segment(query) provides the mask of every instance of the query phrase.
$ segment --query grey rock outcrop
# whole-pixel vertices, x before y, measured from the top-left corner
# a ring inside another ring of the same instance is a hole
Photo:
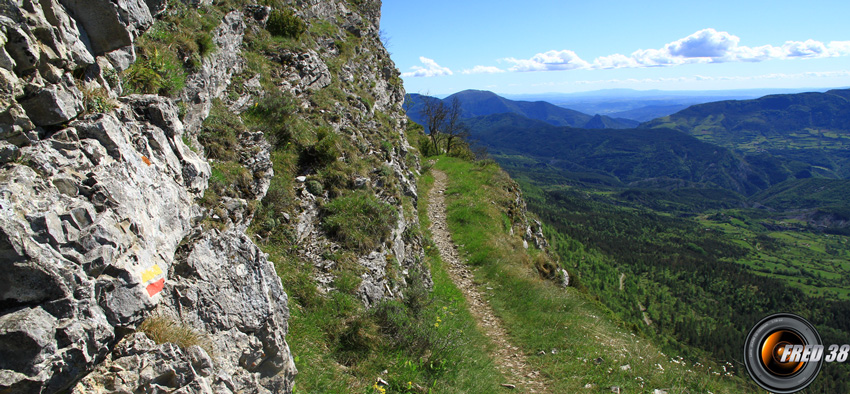
[[[107,69],[122,71],[135,60],[133,41],[154,22],[148,5],[142,0],[3,0],[0,4],[0,45],[0,103],[5,111],[0,134],[12,137],[5,139],[21,147],[36,139],[39,133],[27,133],[37,126],[52,126],[75,119],[83,110],[82,95],[73,75],[84,69],[89,81],[107,89],[116,89],[107,84],[101,73]],[[9,111],[10,107],[23,109]]]
[[[212,41],[216,44],[217,50],[207,58],[203,59],[200,71],[191,75],[186,81],[186,85],[179,98],[188,106],[184,120],[187,130],[192,137],[197,134],[204,119],[209,115],[213,99],[221,96],[230,84],[232,75],[241,71],[244,61],[240,55],[241,47],[245,29],[245,24],[242,14],[236,10],[227,14],[221,24],[212,33]]]
[[[267,86],[258,75],[244,75],[245,61],[240,54],[246,29],[260,29],[271,9],[257,6],[227,13],[211,35],[216,48],[187,79],[176,100],[150,95],[121,96],[120,75],[136,60],[135,40],[175,3],[156,0],[0,0],[0,264],[4,269],[0,284],[0,392],[87,393],[165,392],[186,393],[288,393],[296,370],[286,339],[289,315],[287,296],[269,258],[245,234],[257,205],[269,188],[272,177],[271,147],[261,131],[241,131],[235,159],[252,177],[238,195],[219,198],[226,217],[212,220],[214,210],[198,206],[212,172],[196,140],[215,99],[222,99],[232,111],[245,111]],[[335,38],[318,38],[316,47],[283,50],[267,55],[283,66],[274,72],[278,87],[293,94],[300,116],[325,118],[327,131],[349,140],[356,150],[336,159],[344,163],[369,157],[371,165],[349,181],[397,210],[398,215],[388,237],[371,251],[359,252],[355,260],[364,268],[358,295],[367,307],[387,298],[402,298],[405,288],[414,283],[431,287],[430,275],[422,263],[422,240],[415,230],[419,163],[407,141],[402,106],[404,92],[395,67],[377,37],[381,3],[309,0],[291,5],[308,24],[326,20],[339,31]],[[326,290],[332,288],[335,263],[325,257],[342,247],[322,231],[321,205],[333,197],[320,188],[307,189],[314,170],[308,167],[295,185],[294,211],[282,214],[297,236],[298,254],[314,264],[317,283]],[[138,328],[149,317],[158,315],[191,329],[211,345],[203,347],[155,343]],[[95,115],[87,114],[83,96],[92,88],[102,88],[118,103],[117,108]],[[236,74],[245,82],[245,97],[223,97]],[[320,109],[312,102],[332,88],[334,103]],[[335,40],[356,39],[343,55]],[[178,102],[183,102],[184,118],[178,116]],[[186,0],[196,6],[211,2]]]
[[[42,126],[46,126],[59,124],[75,118],[84,108],[82,100],[82,94],[75,84],[68,73],[62,79],[62,83],[52,84],[41,89],[35,94],[20,103],[31,120],[37,125]]]
[[[121,110],[77,123],[20,150],[29,159],[27,165],[15,164],[0,168],[0,230],[4,252],[5,279],[0,294],[3,307],[0,324],[7,329],[20,315],[39,316],[40,328],[53,341],[47,346],[39,336],[26,333],[32,342],[44,345],[41,352],[16,357],[18,364],[2,366],[6,371],[26,378],[0,381],[0,386],[15,390],[19,385],[38,382],[47,393],[67,387],[105,357],[121,328],[132,328],[162,299],[156,290],[158,278],[164,281],[177,247],[199,216],[189,184],[203,189],[209,176],[209,166],[181,143],[182,125],[177,118],[176,109],[168,100],[155,96],[129,97]]]
[[[331,75],[327,66],[317,53],[311,49],[303,53],[296,53],[289,51],[283,52],[280,56],[278,61],[286,68],[286,73],[284,77],[284,85],[280,88],[296,96],[300,95],[306,91],[316,91],[329,85],[332,81]]]
[[[61,0],[5,0],[0,2],[2,38],[0,49],[0,202],[0,348],[0,392],[134,392],[140,390],[191,392],[290,392],[295,368],[285,339],[288,318],[287,297],[268,258],[242,233],[251,216],[247,212],[229,231],[205,230],[199,224],[205,213],[195,202],[205,191],[211,171],[209,163],[183,143],[186,129],[173,100],[157,96],[124,96],[114,111],[81,118],[84,98],[71,73],[83,70],[88,82],[115,91],[102,73],[126,68],[135,59],[133,41],[153,23],[152,15],[163,11],[164,2],[136,0],[103,1]],[[188,79],[190,125],[197,127],[209,111],[209,101],[221,95],[241,66],[242,16],[239,12],[228,14],[212,36],[221,51],[205,60],[200,72]],[[182,349],[173,344],[156,345],[142,333],[128,335],[154,312],[188,324],[215,344],[212,356],[196,346]],[[253,154],[244,161],[257,174],[250,198],[263,198],[272,174],[267,144],[260,135],[247,135]]]
[[[136,333],[124,339],[114,350],[110,357],[110,362],[102,365],[78,384],[72,392],[76,394],[114,392],[159,392],[208,393],[231,392],[227,376],[215,375],[214,362],[207,352],[197,345],[184,350],[172,343],[158,345],[144,334]]]

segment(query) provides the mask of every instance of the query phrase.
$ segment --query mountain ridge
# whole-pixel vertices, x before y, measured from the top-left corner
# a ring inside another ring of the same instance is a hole
[[[695,136],[705,141],[753,155],[766,153],[790,162],[801,162],[809,165],[805,168],[798,168],[791,171],[804,176],[806,172],[818,176],[837,178],[850,178],[850,89],[837,89],[821,93],[817,92],[766,96],[752,100],[734,101],[724,101],[695,105],[674,114],[643,123],[640,128],[672,128]]]
[[[553,126],[541,121],[529,119],[516,114],[495,114],[466,120],[472,139],[489,149],[493,154],[518,154],[536,158],[558,168],[574,171],[594,173],[611,179],[616,184],[625,184],[651,178],[664,177],[699,183],[711,183],[744,194],[750,194],[767,187],[766,176],[729,150],[706,142],[673,129],[605,129],[593,130]]]
[[[509,100],[490,91],[472,90],[466,90],[451,95],[443,99],[417,94],[408,94],[405,103],[409,117],[417,123],[424,124],[424,120],[419,103],[425,100],[439,100],[448,105],[455,98],[460,102],[462,113],[462,118],[470,118],[501,113],[516,113],[531,119],[540,120],[556,126],[585,127],[590,123],[591,126],[606,126],[610,128],[625,128],[637,126],[638,122],[626,119],[617,119],[606,116],[593,116],[576,111],[556,106],[550,103],[543,101],[530,102]]]

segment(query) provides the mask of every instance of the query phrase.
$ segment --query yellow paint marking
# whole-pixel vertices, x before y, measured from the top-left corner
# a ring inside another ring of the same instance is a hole
[[[142,281],[142,282],[146,282],[150,280],[163,273],[159,265],[154,265],[153,267],[149,269],[144,271],[141,273]]]

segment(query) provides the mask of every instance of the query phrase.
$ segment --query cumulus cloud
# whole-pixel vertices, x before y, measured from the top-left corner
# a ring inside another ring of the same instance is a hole
[[[572,83],[579,85],[608,84],[615,83],[619,84],[626,83],[649,83],[672,82],[691,82],[714,81],[741,81],[764,80],[787,79],[814,78],[825,78],[850,77],[850,71],[846,70],[844,71],[830,71],[808,72],[791,74],[783,73],[776,73],[748,76],[710,76],[696,75],[688,77],[659,78],[631,79],[586,80],[576,81]]]
[[[708,28],[667,44],[657,49],[638,49],[629,55],[615,54],[599,57],[590,62],[583,60],[574,52],[569,50],[551,51],[540,53],[528,59],[508,58],[504,60],[514,64],[509,71],[548,71],[582,69],[603,69],[659,67],[698,63],[747,62],[758,62],[777,59],[814,58],[850,56],[850,41],[833,41],[828,44],[810,39],[805,41],[788,41],[781,46],[767,45],[752,47],[740,45],[741,38],[732,34]]]
[[[525,72],[532,71],[544,71],[567,70],[589,68],[589,63],[581,59],[575,52],[568,50],[557,51],[553,50],[543,53],[539,53],[529,59],[506,58],[505,61],[516,64],[508,70]]]
[[[737,47],[740,40],[740,38],[725,32],[720,32],[709,28],[697,32],[689,36],[665,45],[664,50],[669,55],[678,57],[687,58],[709,57],[713,58],[725,56]]]
[[[485,66],[477,65],[471,69],[467,69],[462,72],[464,74],[488,74],[501,73],[505,72],[505,70],[492,66]]]
[[[829,51],[835,56],[850,56],[850,41],[833,41],[828,44]]]
[[[414,66],[410,68],[413,71],[402,73],[402,77],[430,77],[452,75],[454,74],[449,68],[440,66],[432,59],[430,59],[423,56],[419,58],[423,66]]]

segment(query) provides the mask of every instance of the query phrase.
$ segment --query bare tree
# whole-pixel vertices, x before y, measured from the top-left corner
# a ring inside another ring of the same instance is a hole
[[[422,113],[424,116],[427,130],[430,136],[435,150],[435,154],[440,154],[440,151],[438,143],[440,138],[440,131],[443,127],[448,114],[448,110],[441,100],[434,98],[423,96],[423,104]]]
[[[446,109],[447,112],[443,129],[446,141],[446,154],[450,154],[451,150],[456,139],[465,140],[468,134],[468,129],[464,123],[461,120],[462,111],[461,104],[457,97],[453,97],[451,104]]]

